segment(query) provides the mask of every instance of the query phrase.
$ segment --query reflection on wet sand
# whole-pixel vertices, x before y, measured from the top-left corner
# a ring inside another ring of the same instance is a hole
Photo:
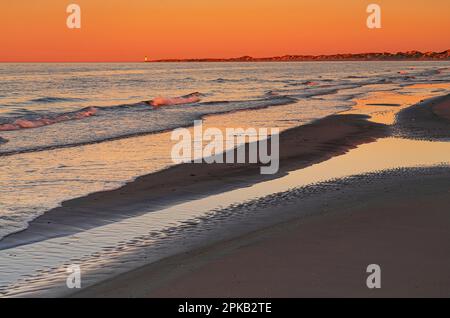
[[[393,125],[395,121],[397,113],[401,110],[416,104],[422,101],[438,95],[442,95],[446,91],[450,90],[450,84],[446,83],[442,83],[438,84],[419,84],[408,86],[405,91],[383,91],[370,93],[365,97],[356,100],[356,105],[350,110],[343,113],[346,114],[365,114],[370,115],[371,121],[388,125]]]
[[[170,155],[172,147],[176,142],[171,140],[171,132],[152,134],[71,148],[64,148],[41,152],[24,153],[13,156],[6,156],[1,158],[0,173],[0,187],[2,211],[8,218],[23,221],[21,226],[13,224],[0,224],[0,238],[8,234],[22,230],[27,226],[27,222],[34,218],[37,212],[42,213],[58,206],[67,199],[80,197],[95,192],[115,189],[140,176],[158,171],[173,165]],[[321,106],[320,102],[312,101],[300,101],[296,104],[263,109],[237,112],[224,115],[206,117],[203,124],[204,129],[211,127],[220,128],[223,132],[227,128],[260,128],[271,127],[278,128],[282,131],[308,122],[317,116],[321,117],[327,113],[327,106],[323,106],[323,113],[319,111],[309,114],[304,113],[305,106],[313,103]],[[9,173],[12,168],[15,172]]]
[[[152,261],[192,247],[189,239],[183,238],[184,244],[171,245],[171,239],[182,237],[183,226],[196,224],[203,218],[214,218],[215,213],[238,202],[246,202],[276,193],[284,192],[304,186],[353,175],[404,167],[432,166],[450,163],[450,143],[421,141],[390,138],[386,138],[374,143],[363,145],[342,156],[336,157],[322,163],[290,173],[285,177],[256,184],[252,186],[188,202],[158,211],[127,219],[65,237],[51,239],[6,250],[0,251],[0,268],[11,268],[2,277],[0,282],[1,290],[12,294],[24,292],[28,293],[39,292],[41,287],[45,285],[46,293],[68,292],[64,289],[65,273],[64,268],[61,264],[81,264],[86,272],[92,271],[91,277],[86,273],[86,282],[93,282],[110,274],[112,270],[120,272],[138,264]],[[197,235],[209,237],[208,243],[212,242],[206,230],[203,234],[201,227],[196,229]],[[11,266],[15,264],[30,264],[30,266]],[[132,254],[143,248],[145,253]],[[12,282],[18,285],[6,288]],[[109,264],[107,269],[99,264]],[[48,270],[55,267],[60,270]],[[273,218],[274,223],[280,220]],[[245,223],[239,226],[245,228]],[[164,244],[167,239],[168,246]]]

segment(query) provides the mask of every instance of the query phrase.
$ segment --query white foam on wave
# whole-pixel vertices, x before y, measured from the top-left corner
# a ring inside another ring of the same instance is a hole
[[[171,97],[157,97],[152,100],[147,102],[149,104],[152,106],[157,107],[163,106],[178,105],[193,103],[199,102],[201,100],[200,98],[201,94],[197,92],[182,96],[169,98]]]

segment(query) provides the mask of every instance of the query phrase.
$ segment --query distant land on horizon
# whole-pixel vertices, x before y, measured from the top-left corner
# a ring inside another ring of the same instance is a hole
[[[206,58],[184,59],[168,59],[148,60],[147,62],[155,63],[168,62],[275,62],[298,61],[390,61],[413,60],[450,60],[450,49],[440,52],[428,52],[412,51],[392,53],[387,52],[379,53],[367,53],[322,55],[287,55],[271,57],[265,57],[257,58],[249,56],[245,56],[234,58]]]

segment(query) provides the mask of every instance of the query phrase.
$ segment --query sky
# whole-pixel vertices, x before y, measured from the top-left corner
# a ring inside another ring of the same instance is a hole
[[[109,62],[142,61],[145,55],[152,59],[181,58],[220,58],[244,56],[264,57],[291,54],[314,54],[355,53],[381,51],[393,52],[413,50],[428,51],[443,51],[450,48],[450,0],[344,0],[147,0],[25,0],[5,1],[0,2],[0,62]],[[366,8],[371,2],[381,6],[381,29],[369,29],[366,25]],[[69,29],[66,24],[67,17],[66,8],[73,2],[81,7],[81,29]]]

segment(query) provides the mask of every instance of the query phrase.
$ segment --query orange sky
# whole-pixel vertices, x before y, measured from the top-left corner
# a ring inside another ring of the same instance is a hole
[[[450,0],[341,0],[136,0],[34,0],[30,1],[0,1],[0,61],[141,61],[146,54],[152,59],[167,58],[226,57],[248,55],[257,57],[289,54],[325,54],[351,52],[382,51],[429,50],[439,51],[450,49]],[[378,3],[382,9],[382,29],[371,30],[366,27],[366,6],[371,3]],[[82,11],[82,27],[79,31],[66,28],[66,7],[71,3],[80,4]]]

